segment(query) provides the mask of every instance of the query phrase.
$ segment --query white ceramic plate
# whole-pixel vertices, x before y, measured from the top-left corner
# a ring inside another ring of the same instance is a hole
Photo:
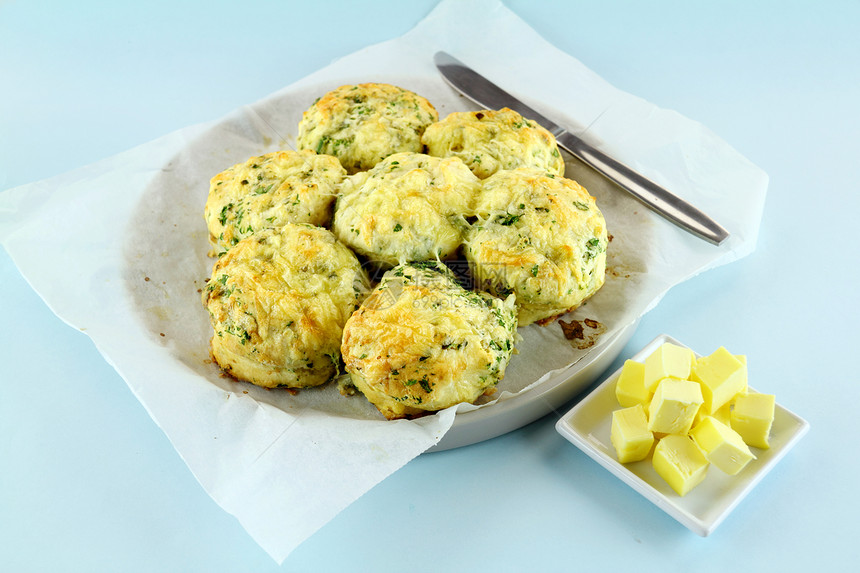
[[[753,460],[738,475],[730,476],[711,466],[704,481],[682,498],[653,470],[650,458],[636,463],[620,464],[610,441],[611,413],[620,407],[615,396],[615,384],[620,372],[620,368],[562,417],[556,424],[557,431],[584,452],[672,517],[700,536],[707,536],[715,529],[809,429],[809,424],[803,419],[776,403],[774,423],[770,435],[771,447],[766,450],[751,448],[757,459]],[[641,362],[665,341],[681,346],[685,345],[666,335],[660,335],[630,359]]]

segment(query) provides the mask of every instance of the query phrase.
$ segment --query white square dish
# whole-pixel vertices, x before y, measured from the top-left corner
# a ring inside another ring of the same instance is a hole
[[[619,463],[610,439],[611,413],[620,407],[615,396],[615,383],[622,369],[618,369],[556,422],[556,431],[631,487],[686,527],[701,536],[707,536],[715,529],[809,429],[808,422],[777,403],[771,432],[769,449],[750,448],[757,457],[735,476],[726,475],[714,467],[710,467],[704,481],[682,498],[653,469],[650,457],[642,461],[625,464]],[[641,362],[664,342],[686,346],[667,335],[660,335],[630,359]]]

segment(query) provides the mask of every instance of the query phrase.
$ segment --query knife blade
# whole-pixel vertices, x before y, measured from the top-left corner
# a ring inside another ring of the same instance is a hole
[[[559,146],[566,150],[593,169],[615,183],[658,214],[683,229],[715,245],[719,245],[727,239],[729,234],[722,226],[700,210],[622,163],[590,145],[558,124],[502,89],[446,52],[439,51],[434,56],[435,65],[445,80],[455,89],[485,109],[499,109],[507,107],[540,124],[554,135]]]

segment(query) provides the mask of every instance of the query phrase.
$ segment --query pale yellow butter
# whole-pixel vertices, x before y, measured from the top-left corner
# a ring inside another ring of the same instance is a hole
[[[726,404],[737,394],[747,387],[746,366],[722,346],[710,355],[699,358],[692,367],[691,379],[700,383],[704,400],[703,407],[708,414],[712,414]]]
[[[746,355],[735,355],[735,357],[738,361],[742,363],[744,371],[743,374],[744,382],[744,386],[739,392],[748,392],[748,370],[747,359]]]
[[[654,392],[657,385],[662,379],[669,377],[684,380],[689,379],[695,355],[692,350],[669,343],[665,343],[646,358],[645,363],[644,383],[649,392]]]
[[[703,454],[688,436],[673,434],[664,437],[657,442],[652,459],[652,463],[655,470],[679,495],[684,496],[704,479],[706,474],[709,463]]]
[[[620,462],[625,463],[651,458],[656,472],[680,495],[685,495],[703,480],[710,463],[729,475],[736,475],[756,457],[748,446],[768,448],[775,407],[775,396],[749,393],[747,359],[746,355],[732,355],[722,346],[710,355],[697,359],[692,350],[665,342],[641,363],[629,360],[625,362],[615,386],[615,396],[624,409],[613,411],[611,440]]]
[[[731,416],[731,412],[733,401],[729,401],[712,414],[708,413],[704,407],[700,407],[693,421],[692,427],[694,427],[707,417],[712,416],[719,421],[727,425],[730,425]]]
[[[618,401],[621,406],[626,408],[639,404],[647,405],[652,394],[645,387],[644,380],[645,364],[631,360],[626,360],[616,383],[615,393]]]
[[[770,394],[748,393],[740,393],[735,399],[730,418],[731,427],[739,434],[747,445],[764,449],[769,449],[769,435],[774,418],[775,408],[775,396]]]
[[[702,391],[699,384],[686,380],[679,380],[672,378],[664,378],[658,385],[649,406],[649,414],[648,429],[654,432],[670,434],[686,434],[690,429],[698,410],[703,403]]]
[[[741,436],[730,427],[711,416],[707,416],[699,424],[692,428],[690,435],[710,463],[729,475],[735,475],[749,463],[755,457],[744,442]]]
[[[647,429],[647,418],[643,406],[640,402],[634,406],[614,411],[612,415],[612,419],[610,439],[615,449],[619,462],[624,463],[639,461],[647,457],[653,444],[653,434]]]

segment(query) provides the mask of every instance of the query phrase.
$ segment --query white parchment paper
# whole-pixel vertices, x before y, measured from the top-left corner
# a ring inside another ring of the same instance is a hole
[[[202,213],[210,176],[251,156],[293,146],[300,114],[322,93],[345,83],[390,82],[425,95],[444,115],[475,107],[442,82],[431,62],[436,50],[448,51],[582,137],[706,211],[730,231],[731,237],[719,249],[672,226],[569,157],[566,175],[581,182],[597,199],[612,235],[605,288],[569,318],[597,320],[605,338],[628,325],[656,304],[670,287],[701,272],[749,254],[754,249],[767,186],[767,176],[701,125],[613,88],[572,57],[555,49],[496,0],[463,3],[446,0],[404,37],[363,49],[260,101],[209,124],[186,128],[124,153],[52,179],[9,190],[0,195],[0,239],[26,279],[60,318],[89,335],[109,363],[119,372],[213,499],[236,517],[264,549],[278,562],[355,499],[419,454],[438,443],[456,420],[457,408],[413,421],[386,421],[360,396],[343,398],[333,385],[297,394],[265,390],[223,378],[208,360],[209,324],[198,295],[212,267]],[[568,341],[556,325],[521,329],[522,342],[495,399],[513,397],[587,353]]]

